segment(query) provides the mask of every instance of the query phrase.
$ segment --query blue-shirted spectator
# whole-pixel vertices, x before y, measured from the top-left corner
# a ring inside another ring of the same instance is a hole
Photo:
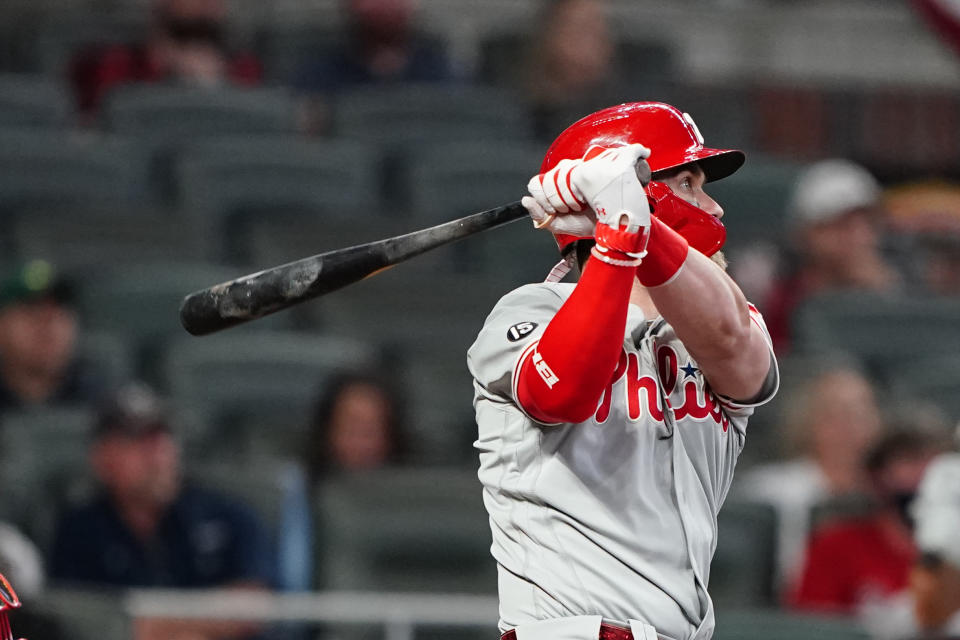
[[[301,64],[295,80],[296,89],[310,98],[306,107],[304,128],[311,131],[324,131],[328,126],[329,98],[339,92],[356,87],[386,85],[400,83],[433,83],[455,81],[458,76],[443,43],[418,31],[415,24],[415,0],[340,0],[346,23],[345,37],[342,41]]]
[[[59,522],[50,562],[50,573],[54,581],[124,587],[204,588],[236,586],[264,587],[272,583],[274,558],[266,532],[250,509],[241,503],[183,481],[179,448],[166,411],[150,389],[142,385],[130,385],[117,392],[101,411],[93,430],[90,459],[100,490],[93,500],[64,514]]]

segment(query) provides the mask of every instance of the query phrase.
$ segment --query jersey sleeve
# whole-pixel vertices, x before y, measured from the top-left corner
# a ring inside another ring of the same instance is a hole
[[[759,311],[753,304],[749,304],[749,312],[751,320],[759,327],[767,344],[770,356],[770,369],[766,379],[759,393],[751,399],[735,399],[724,396],[718,394],[718,398],[728,414],[752,413],[753,409],[769,402],[777,393],[780,381],[778,365],[774,352],[771,336]]]
[[[556,290],[544,284],[533,284],[521,287],[504,296],[492,310],[467,355],[468,368],[473,376],[479,392],[492,399],[516,403],[514,378],[517,366],[528,349],[533,347],[543,334],[547,325],[563,304],[565,298]]]

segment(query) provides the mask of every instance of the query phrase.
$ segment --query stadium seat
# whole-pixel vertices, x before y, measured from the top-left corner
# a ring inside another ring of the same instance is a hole
[[[767,504],[729,501],[721,508],[718,518],[718,542],[711,568],[709,589],[717,607],[767,606],[773,604],[777,522],[775,509]]]
[[[277,452],[296,455],[309,419],[309,412],[323,381],[334,372],[370,364],[376,355],[368,343],[339,337],[283,332],[232,329],[229,333],[197,339],[189,337],[173,340],[168,344],[164,366],[166,385],[178,406],[195,414],[215,428],[212,437],[219,438],[217,448],[223,452],[251,453],[243,450],[253,441],[262,452],[269,447]]]
[[[105,125],[111,131],[140,137],[167,145],[192,141],[199,137],[235,134],[280,133],[292,133],[296,126],[294,102],[289,94],[278,89],[245,89],[226,87],[211,89],[144,84],[120,86],[108,96],[104,115]]]
[[[727,611],[722,608],[717,612],[717,624],[713,639],[718,640],[768,640],[773,637],[782,640],[809,640],[814,637],[820,640],[868,640],[871,636],[854,621],[846,618],[834,618],[793,614],[770,610],[741,611],[735,610]]]
[[[10,231],[13,249],[20,257],[46,256],[54,259],[59,267],[66,271],[93,268],[105,265],[119,265],[170,260],[199,261],[205,258],[207,253],[205,243],[198,234],[184,232],[184,223],[182,217],[171,211],[141,204],[105,203],[101,204],[68,204],[24,207],[14,211]]]
[[[50,616],[68,635],[71,640],[127,640],[135,636],[131,619],[121,613],[124,608],[124,597],[123,593],[97,590],[62,589],[48,589],[24,606],[41,615]],[[15,618],[12,625],[16,629]]]
[[[243,275],[243,270],[215,264],[183,262],[153,262],[121,266],[115,269],[104,268],[88,277],[82,286],[80,303],[82,314],[88,326],[94,329],[114,332],[138,342],[160,339],[175,335],[186,335],[179,323],[179,306],[184,296],[193,291]]]
[[[107,13],[101,10],[95,13],[84,11],[77,7],[77,11],[48,14],[31,41],[33,64],[36,70],[51,78],[67,78],[73,58],[89,47],[107,46],[142,41],[147,34],[148,28],[145,12],[136,11],[127,15]]]
[[[518,140],[528,138],[531,134],[529,121],[521,105],[512,94],[499,90],[475,86],[438,84],[362,88],[346,91],[337,96],[334,105],[334,132],[346,137],[377,141],[394,148],[430,141]]]
[[[20,526],[43,550],[51,543],[57,514],[63,505],[86,496],[90,486],[87,471],[87,446],[89,433],[93,422],[93,412],[87,407],[30,409],[4,413],[0,422],[0,449],[3,462],[0,466],[0,475],[4,487],[3,514]]]
[[[888,374],[896,368],[925,356],[960,354],[960,333],[956,330],[960,321],[960,302],[954,299],[909,297],[850,291],[825,294],[812,298],[801,305],[796,313],[794,323],[794,342],[799,353],[846,352],[866,363],[876,374]]]
[[[72,106],[63,84],[49,77],[21,74],[0,74],[0,122],[5,127],[15,128],[28,127],[48,127],[59,128],[67,125]]]
[[[319,485],[316,505],[318,584],[321,588],[356,590],[403,590],[445,592],[493,592],[496,588],[495,564],[489,555],[490,529],[482,503],[482,490],[474,472],[419,468],[373,471],[331,479]]]
[[[128,344],[119,336],[111,332],[103,332],[81,331],[78,347],[78,354],[81,360],[93,367],[107,389],[125,383],[135,375],[136,369],[136,363],[135,358]]]
[[[232,258],[249,259],[257,234],[250,225],[276,223],[297,224],[297,218],[313,219],[326,230],[316,239],[317,249],[303,255],[289,254],[291,259],[337,246],[326,239],[350,234],[351,229],[366,233],[371,241],[380,223],[377,215],[379,204],[379,157],[375,145],[337,140],[307,140],[284,136],[225,137],[184,146],[178,163],[177,172],[181,201],[207,236],[222,239],[224,253]]]
[[[948,352],[917,357],[908,362],[896,364],[891,362],[885,370],[894,397],[911,399],[915,401],[932,403],[951,419],[956,419],[960,412],[960,351],[953,349]]]
[[[91,203],[98,202],[141,202],[149,197],[148,157],[135,141],[111,136],[74,132],[65,135],[62,131],[43,129],[2,129],[0,133],[0,211],[8,212],[14,208],[34,205]]]
[[[488,139],[466,142],[438,142],[420,145],[403,154],[402,189],[408,202],[410,225],[415,228],[427,227],[516,201],[526,194],[526,183],[539,169],[544,151],[540,145],[522,142],[495,142]],[[531,264],[546,255],[547,266],[531,276],[536,280],[551,267],[557,254],[551,247],[548,234],[542,234],[549,241],[539,244],[526,242],[531,238],[528,219],[509,225],[509,230],[498,234],[499,242],[488,238],[487,232],[470,237],[448,247],[436,250],[418,260],[416,265],[425,270],[452,268],[460,272],[495,274]],[[532,250],[535,255],[524,255]]]
[[[226,267],[214,264],[187,262],[149,262],[101,269],[86,277],[80,289],[80,315],[92,330],[114,332],[129,344],[134,351],[138,362],[137,373],[149,382],[157,383],[163,378],[159,370],[160,351],[166,338],[187,336],[179,321],[179,308],[184,296],[193,291],[236,278],[253,270],[248,267]],[[249,325],[253,330],[287,328],[291,321],[288,315],[278,314]]]

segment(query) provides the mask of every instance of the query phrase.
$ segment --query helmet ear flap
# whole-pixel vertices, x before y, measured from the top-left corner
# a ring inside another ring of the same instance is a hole
[[[680,198],[664,183],[651,181],[646,188],[651,211],[659,220],[676,231],[687,240],[690,246],[707,256],[711,256],[721,249],[726,240],[726,228],[719,219]]]

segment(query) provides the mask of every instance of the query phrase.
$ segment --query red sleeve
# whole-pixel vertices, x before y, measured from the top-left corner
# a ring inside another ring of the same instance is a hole
[[[630,294],[635,275],[635,268],[611,265],[597,260],[590,260],[573,292],[546,327],[540,340],[527,349],[517,365],[516,399],[525,412],[539,421],[546,423],[578,423],[587,419],[596,411],[599,400],[614,371],[622,349]]]
[[[849,547],[848,538],[841,529],[829,528],[824,531],[812,535],[808,545],[804,567],[800,580],[790,598],[790,607],[798,610],[842,613],[849,613],[855,604],[856,594],[852,593],[847,574]]]

